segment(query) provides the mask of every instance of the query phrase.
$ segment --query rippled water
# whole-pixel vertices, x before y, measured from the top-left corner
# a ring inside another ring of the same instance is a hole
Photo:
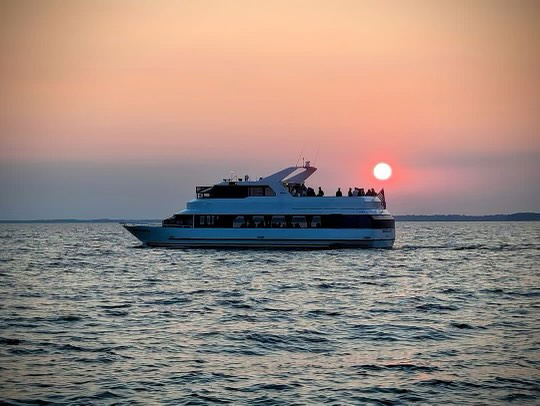
[[[533,404],[540,402],[540,223],[397,223],[397,241],[393,250],[263,251],[139,249],[137,241],[116,224],[0,225],[0,402],[25,403],[55,402],[75,404],[149,403],[192,404],[227,402],[238,404],[389,404],[422,403]]]

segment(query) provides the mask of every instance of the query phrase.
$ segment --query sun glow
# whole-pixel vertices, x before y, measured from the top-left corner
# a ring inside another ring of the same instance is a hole
[[[375,177],[379,180],[385,180],[389,179],[392,173],[392,171],[391,167],[387,163],[381,162],[377,164],[376,164],[373,170],[373,173]]]

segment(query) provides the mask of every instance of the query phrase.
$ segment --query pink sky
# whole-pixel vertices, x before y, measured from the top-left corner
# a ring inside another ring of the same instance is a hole
[[[95,167],[94,194],[104,194],[99,181],[103,167],[118,184],[126,184],[130,174],[142,171],[152,177],[156,194],[164,168],[178,172],[177,196],[172,194],[171,211],[194,193],[180,171],[202,175],[199,184],[221,179],[230,169],[262,175],[295,163],[300,153],[321,167],[314,180],[332,192],[337,187],[372,184],[386,187],[395,213],[487,213],[540,209],[540,75],[540,7],[537,1],[171,1],[3,1],[0,7],[0,153],[3,188],[18,188],[18,174],[25,173],[26,190],[12,193],[24,200],[40,196],[49,208],[42,216],[64,217],[86,205],[84,200],[67,203],[41,192],[61,168],[85,168],[87,178]],[[0,205],[0,217],[34,218],[31,205],[21,205],[14,196]],[[372,181],[371,167],[380,160],[392,164],[395,176],[386,183]],[[122,216],[120,212],[108,213],[106,197],[78,215]],[[150,201],[132,214],[143,217],[159,216],[168,206],[153,207]],[[51,177],[33,177],[32,171],[50,171]],[[80,184],[76,169],[66,185]]]

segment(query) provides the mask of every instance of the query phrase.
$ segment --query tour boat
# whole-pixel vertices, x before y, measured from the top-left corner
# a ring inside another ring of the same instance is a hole
[[[124,224],[125,228],[146,246],[153,247],[188,248],[202,247],[223,248],[326,248],[357,247],[392,248],[395,238],[395,220],[387,210],[383,189],[377,194],[372,188],[366,192],[356,188],[353,196],[316,196],[312,189],[305,186],[305,182],[317,169],[307,162],[302,166],[288,167],[269,176],[252,181],[247,177],[226,179],[212,186],[196,186],[196,198],[188,202],[185,209],[164,220],[160,226]]]

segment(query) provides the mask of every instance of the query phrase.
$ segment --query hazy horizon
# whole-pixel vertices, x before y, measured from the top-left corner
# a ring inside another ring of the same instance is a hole
[[[77,222],[94,222],[98,223],[101,221],[107,222],[126,221],[126,222],[133,221],[162,221],[164,218],[116,218],[112,217],[90,218],[38,218],[0,219],[0,223],[15,223],[19,222],[24,223],[45,223],[49,222],[53,223],[60,222],[64,222],[69,223],[70,221]],[[423,214],[414,214],[410,213],[406,214],[400,213],[394,213],[393,216],[397,218],[406,217],[444,217],[446,216],[451,217],[455,216],[472,217],[506,216],[517,214],[527,214],[540,215],[540,213],[532,212],[521,212],[519,213],[500,213],[493,215],[470,215],[454,213],[443,213],[427,215]],[[519,222],[536,222],[539,220],[512,220]],[[494,220],[496,222],[507,220]],[[444,220],[451,222],[455,220]],[[471,222],[475,222],[477,220],[470,220]],[[423,223],[424,220],[417,220]],[[436,222],[439,220],[432,220]]]
[[[213,184],[230,174],[264,176],[296,163],[301,156],[319,168],[309,183],[331,195],[352,186],[384,188],[392,214],[453,214],[482,215],[540,211],[540,49],[536,43],[540,35],[540,3],[533,1],[327,1],[270,2],[226,1],[193,2],[189,1],[22,1],[3,1],[0,6],[0,191],[0,219],[105,218],[163,218],[182,208],[194,195],[196,185]],[[392,165],[394,176],[385,183],[374,179],[370,169],[381,160]]]

